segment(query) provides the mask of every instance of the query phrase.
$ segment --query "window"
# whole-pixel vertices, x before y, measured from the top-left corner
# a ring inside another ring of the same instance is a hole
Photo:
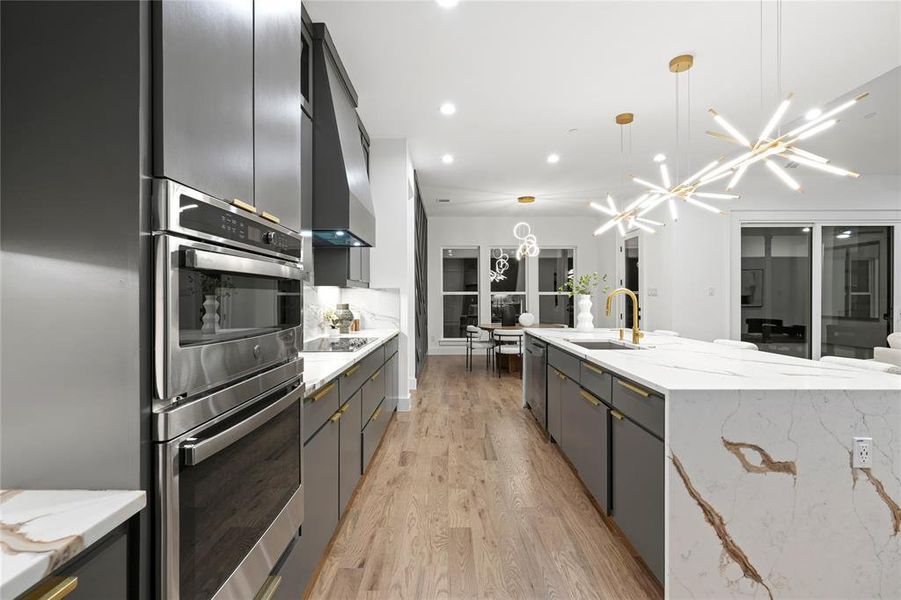
[[[467,325],[478,325],[478,299],[479,285],[478,266],[479,248],[449,248],[442,251],[443,338],[465,338]]]
[[[574,271],[574,249],[556,249],[542,248],[538,258],[538,284],[539,306],[538,321],[542,323],[574,325],[573,299],[566,294],[556,291]]]
[[[761,350],[806,358],[811,357],[811,307],[812,239],[810,226],[799,225],[766,227],[746,226],[741,229],[741,275],[740,292],[742,331],[741,340],[755,343]]]
[[[492,248],[489,257],[491,322],[506,325],[513,325],[517,323],[520,315],[526,311],[526,260],[516,260],[516,248],[507,248]]]

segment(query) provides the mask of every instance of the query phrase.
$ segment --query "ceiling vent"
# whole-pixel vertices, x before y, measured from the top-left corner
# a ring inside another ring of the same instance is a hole
[[[789,161],[785,164],[785,168],[790,169],[794,169],[798,168],[799,164],[798,162],[793,161]]]
[[[452,201],[448,198],[438,198],[437,201],[437,203],[449,203]]]

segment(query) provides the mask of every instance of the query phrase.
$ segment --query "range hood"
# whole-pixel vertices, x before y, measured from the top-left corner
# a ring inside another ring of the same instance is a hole
[[[375,220],[368,173],[368,139],[357,115],[357,95],[341,62],[327,28],[324,23],[314,23],[312,27],[313,47],[313,108],[314,112],[313,153],[313,247],[368,247],[375,245]]]

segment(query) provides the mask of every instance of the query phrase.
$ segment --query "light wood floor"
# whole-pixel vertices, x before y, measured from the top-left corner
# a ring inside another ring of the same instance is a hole
[[[462,357],[429,357],[410,412],[397,414],[309,592],[313,599],[363,598],[367,599],[496,598],[587,598],[626,599],[661,598],[661,592],[595,510],[580,483],[554,445],[546,442],[529,412],[521,407],[521,380],[515,376],[491,377],[477,359],[474,372],[465,373]]]

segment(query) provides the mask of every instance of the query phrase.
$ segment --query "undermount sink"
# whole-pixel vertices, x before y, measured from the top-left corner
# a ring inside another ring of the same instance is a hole
[[[573,344],[587,349],[600,350],[637,350],[638,348],[633,346],[629,346],[609,341],[584,341],[568,340]]]

